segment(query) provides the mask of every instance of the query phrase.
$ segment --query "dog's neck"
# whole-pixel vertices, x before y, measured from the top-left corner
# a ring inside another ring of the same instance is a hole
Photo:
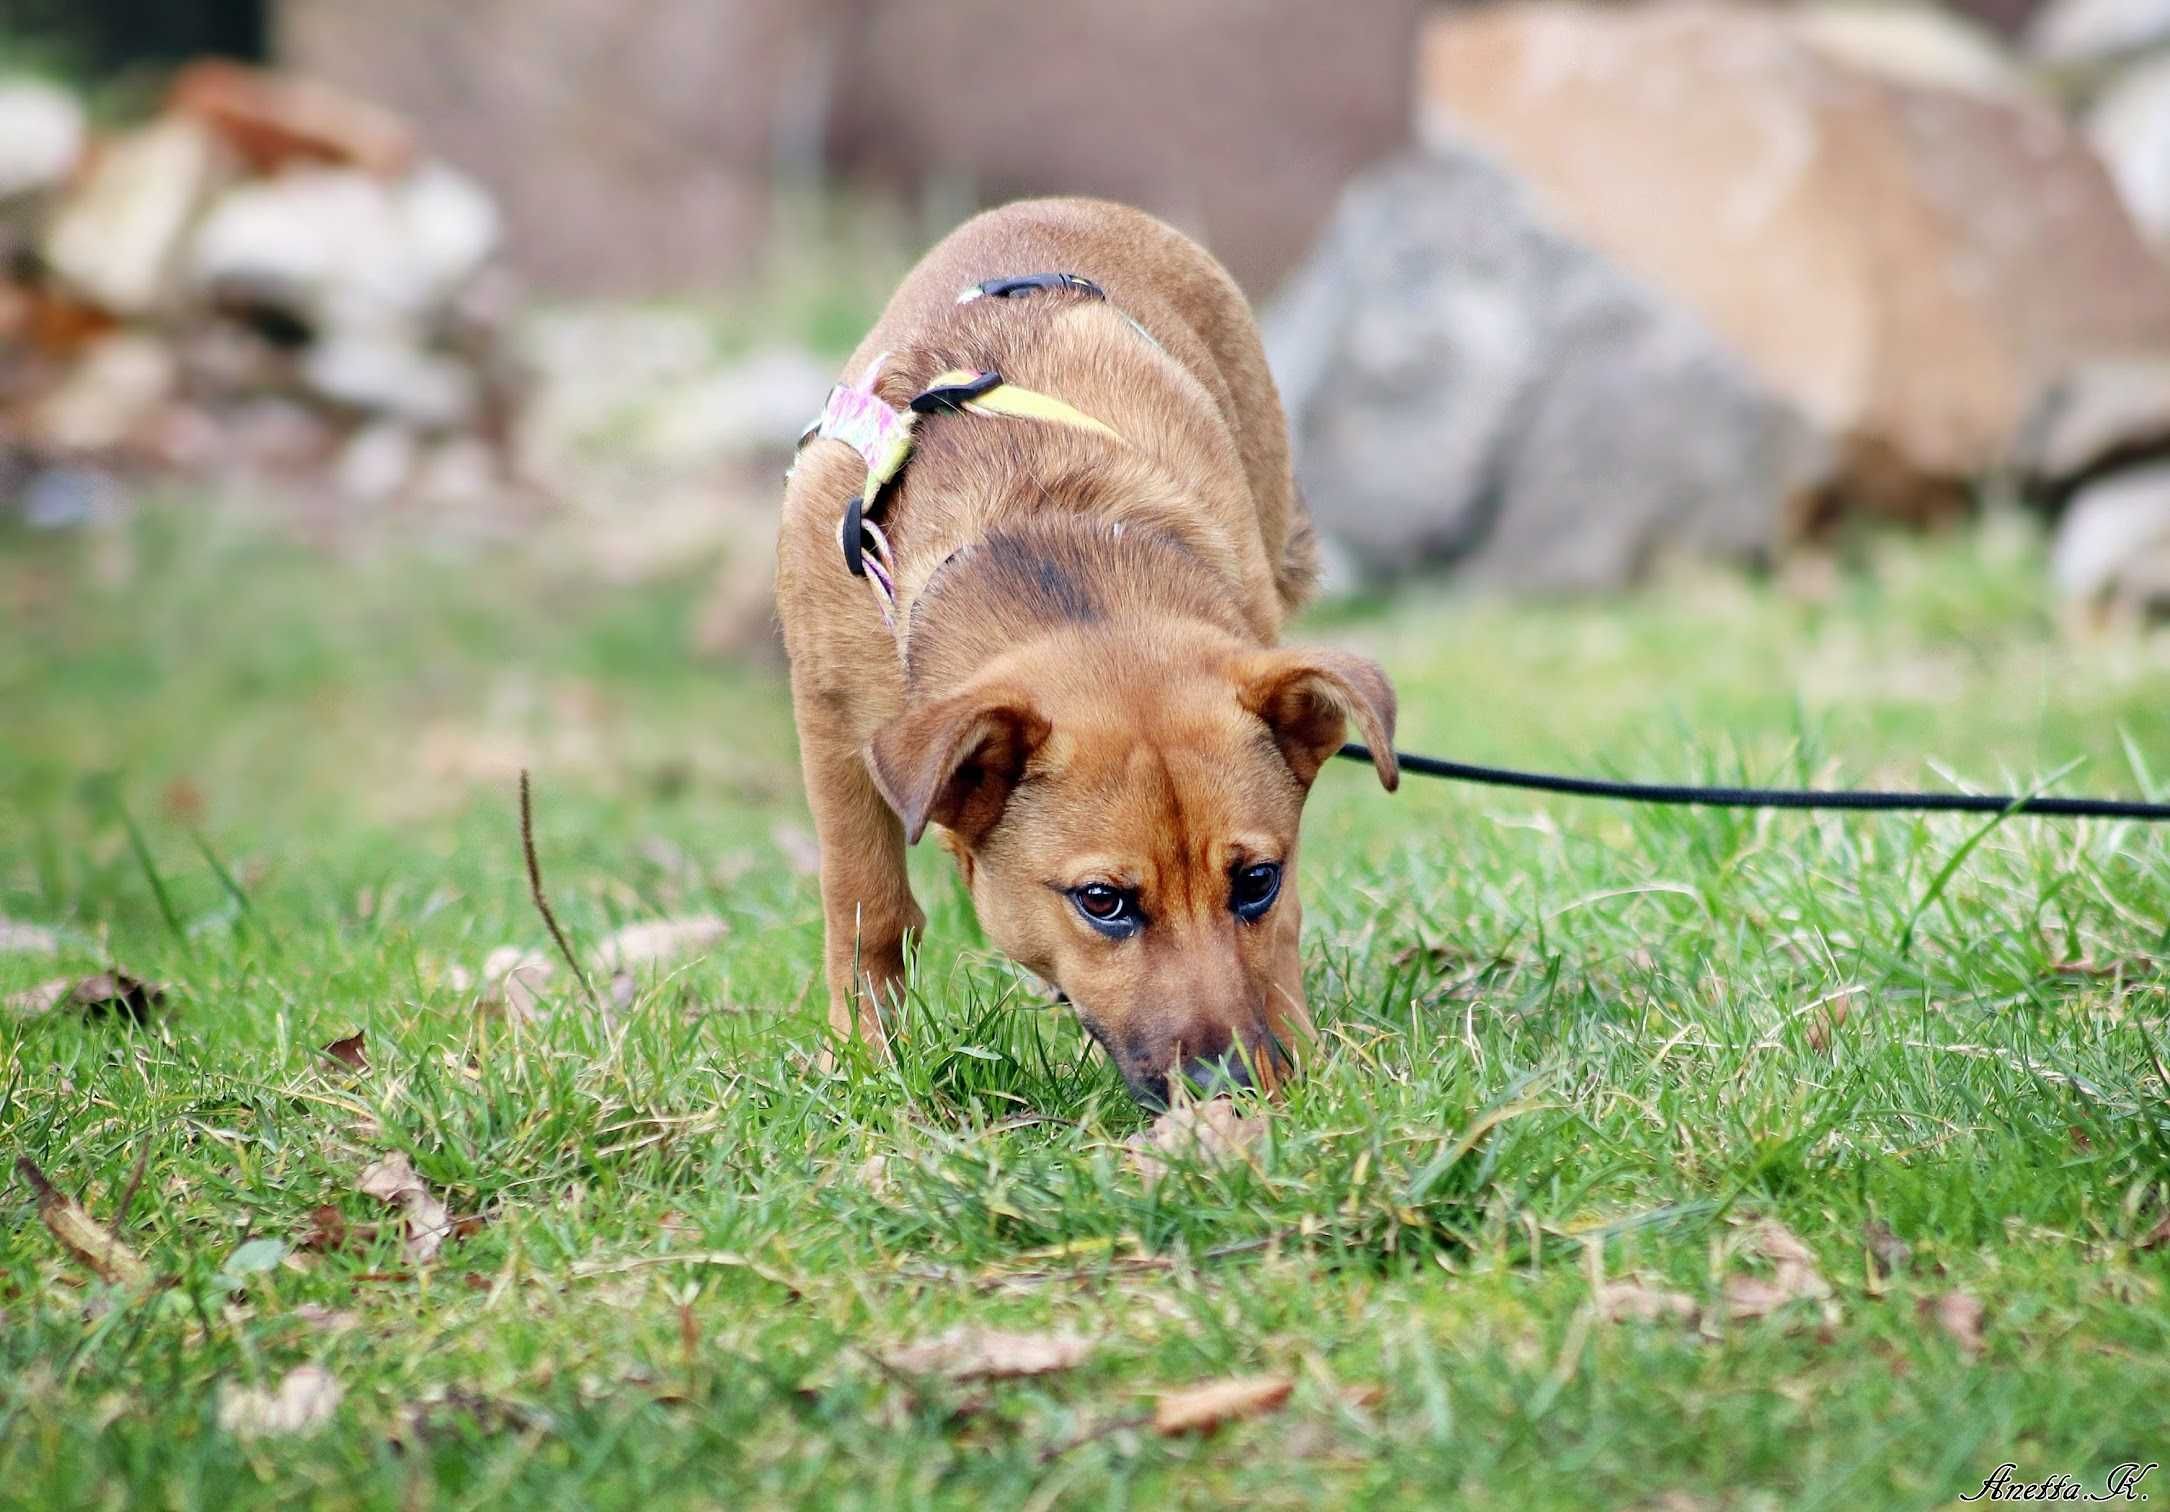
[[[1138,525],[1090,518],[1044,515],[964,545],[945,556],[897,625],[910,701],[941,697],[965,685],[986,666],[1020,646],[1064,630],[1083,629],[1123,636],[1131,626],[1142,636],[1172,619],[1207,626],[1241,643],[1254,639],[1237,610],[1232,586],[1202,556],[1171,533]]]

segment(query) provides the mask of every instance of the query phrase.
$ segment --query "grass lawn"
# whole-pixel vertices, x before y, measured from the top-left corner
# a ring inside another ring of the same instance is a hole
[[[2169,1125],[2170,836],[2131,826],[1642,811],[1411,781],[1392,799],[1346,763],[1321,777],[1304,852],[1312,1000],[1329,1045],[1246,1160],[1187,1162],[1148,1187],[1124,1158],[1144,1119],[1077,1028],[991,958],[938,854],[915,859],[933,925],[899,1059],[820,1072],[819,918],[781,680],[692,660],[686,631],[703,583],[612,590],[534,550],[453,561],[391,551],[337,558],[280,545],[175,501],[111,536],[0,538],[0,918],[53,931],[56,953],[0,952],[0,996],[115,963],[168,989],[151,1018],[0,1014],[0,1145],[110,1220],[142,1163],[124,1230],[153,1279],[110,1287],[62,1250],[13,1172],[0,1187],[0,1503],[22,1507],[1020,1505],[1945,1506],[2009,1460],[2027,1481],[2170,1458]],[[1432,596],[1320,616],[1309,632],[1369,650],[1398,678],[1408,749],[1646,777],[2001,785],[2063,772],[2059,792],[2146,792],[2170,780],[2170,636],[2070,643],[2052,631],[2035,546],[1994,533],[1870,552],[1816,603],[1713,574],[1625,603],[1505,606]],[[532,1017],[477,1010],[469,975],[499,946],[549,949],[522,875],[512,773],[532,765],[545,880],[581,951],[627,922],[716,913],[721,944],[584,1002],[560,966]],[[960,1325],[1082,1337],[1073,1367],[1020,1380],[960,1381],[899,1351]],[[1280,1409],[1194,1436],[1155,1432],[1155,1403],[1195,1383],[1262,1374],[1294,1382]],[[395,1152],[466,1226],[426,1265],[360,1176]],[[314,1364],[341,1392],[313,1428],[250,1431],[259,1399]],[[366,1070],[323,1053],[359,1031]]]

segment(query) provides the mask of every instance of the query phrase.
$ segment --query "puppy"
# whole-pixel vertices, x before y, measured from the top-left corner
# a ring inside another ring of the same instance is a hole
[[[934,248],[905,279],[801,445],[783,502],[777,587],[806,786],[818,838],[832,1028],[885,1046],[884,1014],[902,990],[907,943],[925,923],[907,881],[906,848],[932,826],[955,860],[989,938],[1066,997],[1142,1103],[1161,1106],[1176,1075],[1206,1087],[1283,1079],[1312,1035],[1302,979],[1296,874],[1300,812],[1314,778],[1353,728],[1369,744],[1381,784],[1395,788],[1394,693],[1377,665],[1344,652],[1276,648],[1279,631],[1313,586],[1315,543],[1292,480],[1285,422],[1247,303],[1224,269],[1198,245],[1149,215],[1111,203],[1062,198],[1019,203],[975,217]]]

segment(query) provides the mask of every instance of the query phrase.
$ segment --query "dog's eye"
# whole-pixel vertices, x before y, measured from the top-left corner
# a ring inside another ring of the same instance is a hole
[[[1277,862],[1260,862],[1239,868],[1231,874],[1231,909],[1240,918],[1248,922],[1262,917],[1273,905],[1281,886],[1282,868]]]
[[[1104,883],[1089,883],[1070,890],[1069,896],[1079,913],[1100,932],[1114,938],[1123,938],[1135,932],[1142,923],[1136,893]]]

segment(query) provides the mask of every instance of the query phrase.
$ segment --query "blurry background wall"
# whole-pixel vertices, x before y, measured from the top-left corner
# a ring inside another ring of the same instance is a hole
[[[282,0],[277,15],[277,49],[289,64],[387,102],[412,117],[445,154],[497,188],[523,269],[558,289],[619,293],[694,286],[743,272],[764,235],[776,181],[811,183],[827,168],[916,197],[933,194],[960,205],[1060,187],[1139,202],[1211,240],[1256,293],[1265,293],[1307,248],[1348,176],[1405,137],[1418,0],[1322,5],[1233,0],[1101,0],[1075,9],[973,0],[907,5],[855,0],[374,0]]]

